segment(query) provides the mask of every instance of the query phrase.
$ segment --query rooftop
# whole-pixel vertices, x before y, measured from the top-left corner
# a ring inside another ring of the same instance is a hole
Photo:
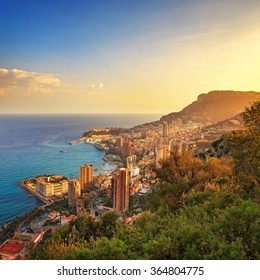
[[[7,240],[5,244],[0,248],[0,252],[1,254],[14,255],[18,254],[24,247],[25,246],[22,242],[15,240]]]

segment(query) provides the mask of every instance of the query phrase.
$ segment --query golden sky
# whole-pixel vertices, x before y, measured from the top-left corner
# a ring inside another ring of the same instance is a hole
[[[167,113],[180,110],[195,100],[199,94],[214,90],[225,90],[260,91],[259,67],[260,63],[260,1],[247,0],[211,1],[152,1],[111,1],[109,6],[104,3],[103,7],[93,3],[75,1],[73,8],[66,4],[57,14],[58,8],[51,2],[40,10],[30,1],[24,6],[11,9],[6,3],[3,9],[5,16],[0,19],[3,42],[0,47],[0,113],[146,113]],[[25,8],[25,14],[20,10]]]

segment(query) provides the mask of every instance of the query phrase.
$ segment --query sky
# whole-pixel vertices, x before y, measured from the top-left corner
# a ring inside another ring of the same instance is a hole
[[[199,94],[215,90],[223,90],[260,91],[260,0],[80,0],[41,0],[37,1],[27,0],[0,0],[0,114],[98,113],[160,113],[165,114],[180,110],[197,99]]]

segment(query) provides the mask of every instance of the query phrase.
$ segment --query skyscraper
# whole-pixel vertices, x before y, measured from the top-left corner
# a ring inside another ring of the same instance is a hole
[[[155,156],[156,162],[157,164],[161,162],[162,160],[164,161],[168,159],[170,157],[171,145],[167,144],[163,144],[161,145],[157,145],[159,146],[155,147]]]
[[[80,182],[81,190],[84,191],[85,191],[89,188],[93,187],[93,165],[87,165],[87,164],[80,167]]]
[[[162,162],[163,158],[163,147],[164,146],[160,145],[156,147],[155,148],[155,157],[157,165],[159,163],[160,163],[161,160]]]
[[[120,148],[120,150],[123,144],[123,138],[121,137],[117,137],[116,140],[116,147]]]
[[[164,144],[163,147],[163,160],[166,160],[170,157],[171,145]]]
[[[81,190],[80,183],[79,181],[75,179],[71,179],[70,181],[69,179],[68,196],[68,203],[69,207],[71,207],[75,208],[76,206],[76,199],[80,197],[81,195]]]
[[[168,136],[168,123],[167,122],[163,122],[163,131],[162,135],[163,133],[163,138],[167,138]]]
[[[126,158],[131,155],[131,144],[132,144],[130,140],[126,139],[123,143],[122,148],[122,154],[124,157],[125,158]]]
[[[129,178],[130,178],[129,174],[129,170],[125,168],[120,168],[116,173],[114,176],[113,181],[113,187],[114,191],[113,200],[113,206],[117,213],[124,212],[129,208],[129,198],[130,194],[129,189]]]

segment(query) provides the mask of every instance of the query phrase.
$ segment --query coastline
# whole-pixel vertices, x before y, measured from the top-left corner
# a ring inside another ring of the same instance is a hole
[[[75,166],[78,162],[78,166],[89,160],[92,160],[95,152],[88,154],[88,148],[71,148],[72,152],[68,153],[64,150],[64,154],[59,151],[69,147],[69,142],[79,137],[78,144],[85,144],[83,134],[83,132],[88,131],[93,127],[123,127],[132,127],[138,123],[144,123],[157,118],[154,114],[148,114],[148,117],[138,114],[107,115],[95,116],[97,115],[78,116],[77,114],[60,116],[54,115],[28,115],[22,117],[14,115],[6,116],[4,120],[7,124],[5,137],[1,138],[1,149],[3,146],[3,151],[0,156],[3,162],[7,161],[3,169],[3,181],[1,181],[1,185],[4,196],[5,192],[9,193],[9,188],[12,188],[12,202],[9,201],[9,197],[1,204],[0,211],[2,215],[0,222],[0,227],[33,208],[41,206],[43,202],[39,197],[28,199],[28,193],[34,195],[30,190],[23,187],[18,186],[18,182],[35,175],[49,172],[48,164],[52,173],[56,173],[52,160],[58,168],[57,173],[68,175],[77,176],[78,172]],[[96,174],[112,172],[117,168],[117,163],[107,161],[104,157],[105,153],[98,153],[93,161],[95,167],[100,167]],[[19,137],[21,131],[28,131],[28,125],[35,127],[34,136],[27,134],[21,141],[13,141]],[[22,170],[18,173],[12,174],[13,169]],[[13,129],[17,127],[17,119],[19,119],[19,129]],[[22,161],[17,161],[18,152]],[[43,125],[38,126],[39,120]],[[91,142],[85,142],[88,144],[95,145]],[[9,203],[12,207],[12,210],[9,209]],[[66,161],[62,164],[66,156]],[[27,164],[22,164],[24,160]],[[25,191],[21,192],[22,187]],[[8,140],[6,143],[2,140]],[[46,163],[46,155],[48,161]],[[62,165],[62,168],[58,167]]]
[[[70,142],[69,141],[69,145],[72,145],[80,143],[86,141],[86,137],[83,136],[83,137],[78,138]]]
[[[19,187],[20,187],[24,189],[32,195],[38,199],[43,203],[46,205],[41,205],[36,207],[36,208],[44,206],[47,206],[56,201],[54,201],[50,198],[47,199],[34,190],[29,186],[24,183],[24,180],[22,180],[16,183]],[[122,163],[122,162],[118,160],[112,161],[111,158],[111,154],[107,155],[106,154],[102,156],[103,164],[104,165],[105,163],[113,165],[113,164],[117,166],[117,169]],[[97,150],[104,151],[105,149],[106,148],[102,148],[96,147],[97,143],[89,141],[88,142],[85,136],[81,138],[79,138],[69,143],[72,145],[71,143],[73,143],[77,144],[84,141],[83,140],[87,141],[85,143],[94,146]],[[4,224],[0,226],[0,230],[4,225],[7,225],[5,224]],[[101,166],[99,166],[95,168],[101,169]],[[9,221],[7,224],[13,222],[11,221]],[[34,178],[29,178],[29,180],[32,179]]]
[[[38,193],[37,192],[33,190],[25,184],[24,183],[23,181],[19,181],[18,183],[17,181],[17,185],[23,188],[27,191],[31,193],[31,194],[37,198],[42,202],[46,204],[49,204],[53,202],[54,201],[49,201],[47,200]]]
[[[41,201],[44,204],[29,209],[27,213],[20,215],[19,215],[15,218],[8,221],[0,225],[0,232],[4,232],[17,223],[17,221],[23,221],[27,219],[32,211],[36,211],[40,209],[42,209],[51,205],[56,201],[50,198],[47,199],[42,196],[37,192],[25,183],[26,180],[34,179],[32,178],[28,178],[17,182],[16,184],[27,192],[29,193]],[[116,169],[122,163],[118,161],[111,161],[108,156],[108,159],[106,154],[102,154],[102,161],[112,165],[117,165]],[[98,150],[102,150],[95,146],[96,143],[86,141],[86,144],[90,144],[96,148]],[[81,140],[72,141],[75,143],[79,143],[82,142],[82,138],[80,138]],[[10,231],[10,235],[9,238],[12,238],[13,234],[15,234],[16,233]],[[102,149],[103,152],[106,149]]]

